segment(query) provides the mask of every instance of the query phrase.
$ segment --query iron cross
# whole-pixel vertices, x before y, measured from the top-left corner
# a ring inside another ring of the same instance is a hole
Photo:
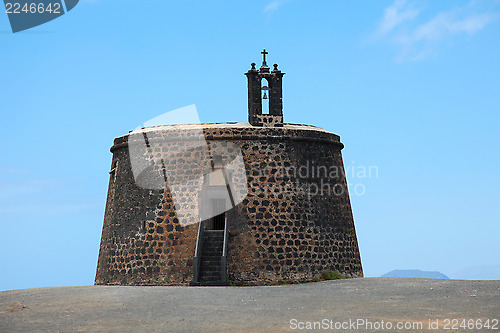
[[[266,64],[266,54],[268,54],[268,53],[265,49],[260,53],[263,54],[263,64]]]

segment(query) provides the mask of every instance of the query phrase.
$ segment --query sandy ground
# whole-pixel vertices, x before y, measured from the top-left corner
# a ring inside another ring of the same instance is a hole
[[[500,281],[472,281],[395,278],[363,278],[303,284],[266,287],[132,287],[110,286],[58,287],[6,291],[0,292],[0,332],[226,332],[329,331],[350,332],[479,332],[500,332],[500,322],[494,328],[495,319],[500,321]],[[478,329],[479,320],[484,324],[488,318],[490,329]],[[446,331],[447,320],[458,319],[456,329],[452,329],[455,322],[450,322]],[[406,325],[409,329],[398,329],[398,325]],[[305,329],[313,326],[315,321],[317,330]],[[467,323],[467,329],[458,326]],[[434,329],[429,328],[429,319]]]

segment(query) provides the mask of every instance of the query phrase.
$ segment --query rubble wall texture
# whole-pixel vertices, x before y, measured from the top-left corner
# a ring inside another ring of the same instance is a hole
[[[228,214],[229,229],[227,270],[229,280],[239,284],[276,284],[291,279],[301,282],[310,281],[323,270],[330,269],[352,276],[362,277],[362,268],[341,153],[342,146],[339,136],[312,126],[285,124],[281,127],[253,127],[246,123],[203,125],[203,134],[212,152],[232,144],[240,149],[244,161],[248,193]],[[143,185],[153,181],[160,167],[153,162],[153,167],[145,171],[139,186],[133,175],[129,148],[136,139],[129,134],[116,139],[112,148],[113,158],[95,283],[129,285],[187,285],[193,278],[193,260],[198,229],[199,212],[198,201],[193,194],[204,184],[197,176],[205,170],[203,148],[195,145],[186,149],[180,149],[172,155],[172,146],[186,148],[181,138],[194,135],[193,125],[147,127],[141,131],[159,140],[148,143],[149,154],[164,161],[163,169],[185,170],[180,179],[171,178],[161,188]],[[179,138],[179,143],[169,143],[168,149],[164,148],[163,137]],[[169,187],[175,187],[176,198],[174,203]],[[182,205],[182,210],[176,208],[175,204]],[[240,187],[241,195],[247,193]]]

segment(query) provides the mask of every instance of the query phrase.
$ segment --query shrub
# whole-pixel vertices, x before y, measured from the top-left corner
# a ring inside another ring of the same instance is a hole
[[[283,280],[279,283],[284,285],[291,284],[295,284],[299,283],[295,280],[291,279],[286,279],[288,280]]]
[[[324,270],[320,272],[320,275],[315,277],[313,280],[314,282],[318,282],[328,280],[344,279],[348,278],[347,276],[343,275],[336,271],[333,271],[329,269],[328,270]]]

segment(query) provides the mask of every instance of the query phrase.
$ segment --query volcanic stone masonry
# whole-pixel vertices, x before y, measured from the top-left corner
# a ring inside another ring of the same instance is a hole
[[[196,194],[207,184],[203,177],[194,177],[205,172],[202,165],[204,147],[197,145],[190,146],[183,138],[194,137],[202,133],[206,142],[212,167],[216,164],[227,165],[240,153],[245,167],[241,175],[236,172],[228,174],[228,180],[239,185],[232,188],[233,196],[241,195],[241,201],[222,215],[227,222],[227,228],[213,219],[208,229],[227,229],[227,258],[222,265],[223,276],[235,284],[266,285],[282,283],[287,280],[302,282],[312,281],[322,270],[331,269],[355,278],[363,276],[360,256],[341,154],[342,145],[339,136],[314,126],[282,123],[281,71],[273,79],[264,60],[261,74],[254,65],[247,75],[249,84],[249,123],[196,124],[154,126],[137,130],[116,139],[111,150],[113,157],[95,284],[142,285],[187,285],[196,280],[196,255],[202,205]],[[146,153],[162,163],[153,162],[139,177],[134,176],[131,147],[140,145],[140,138],[157,138],[147,143]],[[262,90],[281,101],[268,104],[274,111],[262,115],[262,104],[256,101],[260,99],[262,78],[274,83]],[[158,173],[174,169],[183,172],[161,181],[162,186],[154,186]],[[221,156],[219,162],[214,162],[216,156]],[[245,179],[245,185],[235,180]]]

